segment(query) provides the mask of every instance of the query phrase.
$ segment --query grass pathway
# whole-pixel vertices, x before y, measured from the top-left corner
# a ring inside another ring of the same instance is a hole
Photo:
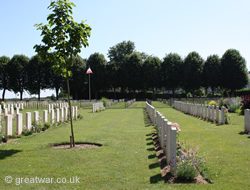
[[[237,114],[232,114],[232,125],[217,125],[185,114],[179,111],[175,110],[171,108],[157,108],[169,121],[176,122],[180,124],[182,131],[180,135],[182,141],[186,141],[186,146],[188,147],[192,146],[193,148],[200,147],[200,154],[205,156],[207,160],[207,164],[211,171],[218,174],[220,171],[220,174],[214,179],[215,183],[211,185],[211,188],[216,189],[249,189],[250,173],[249,174],[250,161],[250,140],[247,135],[240,135],[239,132],[243,130],[244,126],[244,117]],[[153,105],[161,107],[165,105],[158,102],[154,102]]]

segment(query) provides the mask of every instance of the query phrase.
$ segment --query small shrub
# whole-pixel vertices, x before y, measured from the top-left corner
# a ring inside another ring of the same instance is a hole
[[[50,128],[51,127],[50,123],[46,122],[46,124],[45,122],[42,128],[42,131],[44,131]]]
[[[235,113],[238,108],[239,110],[241,102],[241,98],[239,97],[235,98],[226,99],[227,101],[223,103],[227,105],[224,106],[227,107],[229,111],[230,112],[231,112]]]
[[[228,124],[229,124],[231,119],[231,115],[229,114],[229,110],[227,108],[225,111],[225,123]]]
[[[83,119],[83,115],[82,114],[78,114],[77,118],[79,119]]]
[[[187,154],[186,154],[180,150],[179,153],[179,157],[178,157],[170,162],[171,166],[175,166],[176,164],[176,171],[175,175],[179,178],[183,180],[192,180],[197,176],[200,171],[201,175],[204,170],[206,161],[205,163],[202,161],[202,157],[199,157],[195,151],[192,151],[192,147]]]
[[[23,137],[24,136],[28,136],[33,134],[33,130],[29,130],[26,128],[25,127],[23,131],[22,132]]]
[[[2,110],[5,104],[2,100],[1,104],[2,108]]]
[[[2,136],[1,141],[1,142],[6,143],[8,140],[8,136]]]
[[[213,94],[210,92],[208,92],[206,96],[206,97],[211,98],[213,97]]]
[[[102,101],[105,108],[107,105],[107,98],[103,97],[101,99],[101,103]]]
[[[209,103],[210,106],[214,105],[216,108],[217,104],[216,102],[212,100],[212,101],[209,102]]]
[[[177,169],[176,174],[177,177],[183,180],[190,180],[194,179],[197,175],[198,173],[194,166],[193,167],[193,163],[188,161],[189,160],[184,160],[184,161],[177,165]]]
[[[191,93],[189,92],[187,95],[188,99],[189,98],[193,97]]]
[[[241,110],[241,114],[244,114],[244,110],[246,109],[250,109],[250,95],[243,95],[245,96],[241,96],[241,104],[240,108]]]
[[[40,121],[34,122],[33,120],[32,125],[32,130],[36,133],[37,133],[41,132],[43,127]]]

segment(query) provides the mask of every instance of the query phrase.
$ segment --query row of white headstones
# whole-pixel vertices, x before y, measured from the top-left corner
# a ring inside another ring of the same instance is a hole
[[[160,144],[161,148],[162,148],[164,153],[166,156],[166,161],[170,166],[170,170],[173,175],[174,175],[176,168],[176,167],[175,163],[170,164],[172,160],[176,159],[177,142],[176,141],[177,131],[176,127],[174,127],[172,126],[172,122],[168,121],[159,111],[155,112],[155,108],[147,102],[146,103],[146,110],[154,126],[155,125],[157,127],[158,131],[158,137]]]
[[[38,111],[34,111],[34,122],[37,123],[39,122],[44,123],[50,122],[52,125],[55,124],[69,120],[69,108],[67,103],[63,103],[62,105],[53,104],[49,104],[49,110],[43,110],[43,120],[40,119]],[[12,132],[13,126],[13,119],[16,115],[16,134],[19,135],[21,134],[24,128],[23,121],[23,114],[19,112],[19,107],[16,107],[16,112],[15,114],[14,109],[9,114],[8,109],[9,108],[5,108],[4,112],[5,124],[6,129],[5,130],[5,134],[6,136],[13,135],[13,130]],[[26,123],[25,127],[29,130],[31,130],[32,126],[31,116],[31,112],[26,112]],[[78,111],[78,107],[73,105],[72,110],[72,117],[73,119],[77,119]],[[0,109],[0,114],[2,113],[1,110],[1,106]],[[11,107],[11,111],[13,106],[9,106]],[[50,121],[49,120],[49,115],[50,117]],[[58,108],[55,107],[60,107]]]
[[[225,111],[226,109],[223,105],[220,111],[218,106],[215,107],[213,104],[212,106],[208,105],[194,104],[177,101],[174,101],[174,108],[178,110],[193,116],[202,118],[209,121],[213,122],[215,121],[216,123],[225,124],[226,121],[225,116]],[[221,111],[221,122],[220,119],[219,114]]]

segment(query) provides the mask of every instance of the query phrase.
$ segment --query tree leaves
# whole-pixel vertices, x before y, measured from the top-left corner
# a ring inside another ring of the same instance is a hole
[[[48,24],[36,24],[35,27],[43,32],[41,32],[42,40],[43,44],[37,45],[34,46],[35,51],[42,56],[45,60],[53,60],[55,72],[63,76],[71,76],[71,72],[69,70],[73,63],[74,62],[70,61],[71,57],[76,55],[81,52],[82,46],[87,47],[88,45],[88,39],[90,36],[91,27],[83,22],[79,23],[79,24],[74,21],[72,16],[72,7],[75,7],[74,3],[70,2],[67,0],[59,0],[55,1],[52,1],[48,9],[53,11],[47,18]]]

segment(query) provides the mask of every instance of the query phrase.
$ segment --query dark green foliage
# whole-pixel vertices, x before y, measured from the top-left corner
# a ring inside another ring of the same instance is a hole
[[[120,43],[119,43],[116,45],[111,47],[108,52],[108,56],[110,60],[110,62],[116,62],[114,63],[118,65],[121,64],[123,62],[125,57],[130,54],[134,52],[135,48],[135,46],[134,42],[128,41],[124,41]]]
[[[207,87],[211,87],[213,95],[214,95],[214,89],[220,86],[221,78],[221,64],[219,56],[215,55],[212,55],[208,57],[204,64],[203,73],[203,86],[207,88]]]
[[[9,73],[7,69],[7,66],[10,60],[10,58],[6,56],[2,56],[1,58],[0,56],[0,89],[4,90],[3,91],[2,96],[2,100],[4,100],[5,96],[5,91],[11,88],[9,88],[9,83],[8,81],[9,77]]]
[[[148,56],[145,60],[143,64],[143,80],[144,78],[143,84],[145,89],[148,90],[152,89],[154,93],[156,87],[160,88],[161,86],[161,79],[160,75],[161,61],[158,57]]]
[[[142,59],[140,54],[135,52],[133,54],[127,55],[121,67],[122,75],[123,82],[125,87],[129,89],[127,90],[131,90],[134,92],[139,89],[142,89],[143,78],[142,71]]]
[[[101,90],[105,90],[109,86],[106,79],[108,78],[106,71],[105,73],[107,62],[103,54],[95,53],[91,55],[90,56],[87,61],[87,65],[90,67],[93,72],[90,77],[91,77],[91,89],[95,94],[95,99],[97,99],[97,95]]]
[[[183,61],[181,57],[178,54],[174,53],[170,53],[164,57],[161,68],[162,82],[162,86],[167,88],[168,89],[172,90],[173,95],[175,91],[175,90],[181,86],[181,77],[182,79],[181,67],[183,63]]]
[[[28,130],[27,128],[23,129],[22,134],[22,135],[27,136],[32,135],[33,134],[33,130]]]
[[[246,67],[246,62],[244,58],[240,55],[239,51],[238,51],[234,49],[230,49],[226,51],[222,57],[221,62],[221,71],[222,75],[221,84],[223,88],[233,91],[243,88],[247,85],[248,81],[248,75]]]
[[[27,88],[30,93],[33,94],[38,94],[38,100],[40,100],[40,91],[44,89],[47,89],[51,87],[51,85],[50,81],[51,77],[48,71],[50,70],[52,65],[48,62],[43,61],[39,55],[36,55],[31,58],[27,67],[28,77],[28,82],[29,84]]]
[[[202,84],[202,80],[203,64],[203,60],[200,55],[196,52],[192,52],[188,54],[188,55],[184,60],[184,62],[181,68],[182,78],[182,83],[183,87],[186,92],[190,92],[193,94],[195,90],[200,88]]]
[[[27,68],[29,63],[29,59],[27,56],[23,55],[14,55],[12,59],[9,62],[7,67],[9,76],[9,85],[10,89],[14,91],[15,93],[20,92],[20,100],[22,100],[24,90],[27,90],[28,88],[28,73],[29,75]]]
[[[85,85],[87,82],[87,78],[85,74],[86,70],[86,62],[79,56],[75,57],[75,55],[72,60],[73,60],[74,64],[70,69],[72,73],[72,76],[70,80],[71,91],[71,95],[72,95],[74,99],[79,99],[79,96],[85,89],[86,88]]]

